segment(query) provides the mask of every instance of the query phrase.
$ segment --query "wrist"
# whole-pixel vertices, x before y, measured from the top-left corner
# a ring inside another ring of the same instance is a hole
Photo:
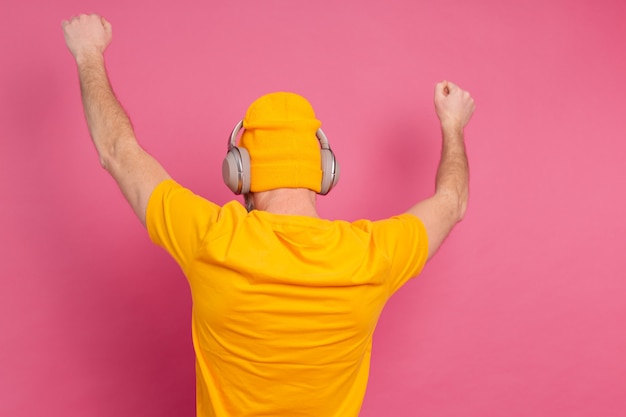
[[[76,63],[79,65],[97,63],[104,63],[104,58],[103,53],[95,49],[86,49],[76,52],[75,57]]]
[[[463,137],[463,132],[464,128],[462,124],[454,122],[441,122],[441,127],[444,137]]]

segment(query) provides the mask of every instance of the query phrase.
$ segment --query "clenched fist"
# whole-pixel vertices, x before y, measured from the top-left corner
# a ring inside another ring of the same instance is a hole
[[[93,54],[102,55],[112,39],[112,29],[111,24],[102,17],[94,14],[88,15],[83,14],[68,21],[61,23],[64,30],[65,39],[69,50],[77,61]]]
[[[474,111],[475,107],[474,101],[468,92],[462,89],[454,83],[448,81],[444,81],[436,85],[434,99],[436,112],[444,129],[451,129],[462,130],[470,120]]]

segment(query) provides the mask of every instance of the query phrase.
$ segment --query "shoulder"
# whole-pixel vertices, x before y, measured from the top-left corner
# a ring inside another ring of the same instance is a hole
[[[384,247],[391,251],[403,251],[409,248],[418,248],[423,249],[428,247],[428,236],[426,228],[424,224],[420,218],[410,213],[405,213],[394,216],[384,219],[371,222],[372,234],[379,247]]]
[[[198,228],[205,228],[216,220],[220,212],[221,207],[207,199],[196,194],[189,189],[184,187],[171,178],[159,183],[151,193],[146,210],[146,225],[151,235],[158,229],[194,230],[199,233]]]
[[[164,206],[176,205],[179,206],[207,206],[213,208],[219,208],[219,206],[207,199],[196,194],[189,189],[181,185],[172,179],[168,179],[161,182],[155,187],[150,196],[147,209],[148,213],[155,211],[162,210]]]
[[[411,213],[402,213],[404,214],[397,215],[387,218],[370,222],[374,231],[384,230],[399,233],[406,233],[414,231],[425,233],[425,227],[421,219],[417,216]]]

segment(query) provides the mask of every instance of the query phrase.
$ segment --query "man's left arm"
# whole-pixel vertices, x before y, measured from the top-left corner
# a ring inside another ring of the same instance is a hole
[[[157,185],[170,177],[163,167],[151,156],[141,148],[137,141],[129,118],[114,94],[107,75],[104,58],[104,52],[112,38],[111,24],[98,15],[81,15],[63,23],[66,43],[77,64],[84,110],[90,134],[99,156],[101,165],[113,176],[125,197],[142,223],[146,225],[146,209],[150,196]]]

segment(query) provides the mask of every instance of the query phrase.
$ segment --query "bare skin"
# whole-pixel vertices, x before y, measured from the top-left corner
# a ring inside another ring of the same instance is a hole
[[[106,20],[96,15],[82,15],[62,23],[68,48],[76,60],[81,88],[84,111],[91,137],[98,153],[101,164],[113,177],[141,222],[145,225],[146,208],[151,193],[160,182],[170,177],[165,170],[155,159],[142,149],[138,143],[129,118],[114,94],[107,76],[103,55],[112,38],[112,27]]]
[[[255,209],[261,210],[277,214],[299,215],[319,218],[316,208],[316,193],[312,190],[301,188],[283,188],[261,192],[252,193],[251,196]]]
[[[77,64],[85,115],[91,136],[102,165],[114,178],[139,219],[145,225],[146,208],[151,193],[160,182],[170,177],[163,167],[138,144],[130,120],[112,90],[105,67],[104,53],[112,39],[112,28],[109,22],[97,15],[82,15],[63,22],[66,43]],[[452,82],[444,81],[436,85],[434,97],[435,109],[442,128],[442,153],[437,173],[434,195],[416,204],[407,211],[421,219],[427,229],[430,260],[456,224],[463,219],[468,204],[469,188],[469,171],[464,140],[464,129],[471,119],[475,106],[470,94]],[[315,192],[305,189],[277,189],[251,194],[250,198],[256,209],[281,214],[318,217]]]
[[[433,196],[414,205],[408,212],[420,218],[426,227],[429,241],[429,259],[433,256],[456,224],[463,219],[467,207],[469,195],[469,169],[464,140],[464,128],[469,123],[475,108],[475,104],[469,93],[451,82],[444,81],[436,85],[434,98],[436,112],[440,120],[442,132],[442,153],[436,177],[435,192]]]

